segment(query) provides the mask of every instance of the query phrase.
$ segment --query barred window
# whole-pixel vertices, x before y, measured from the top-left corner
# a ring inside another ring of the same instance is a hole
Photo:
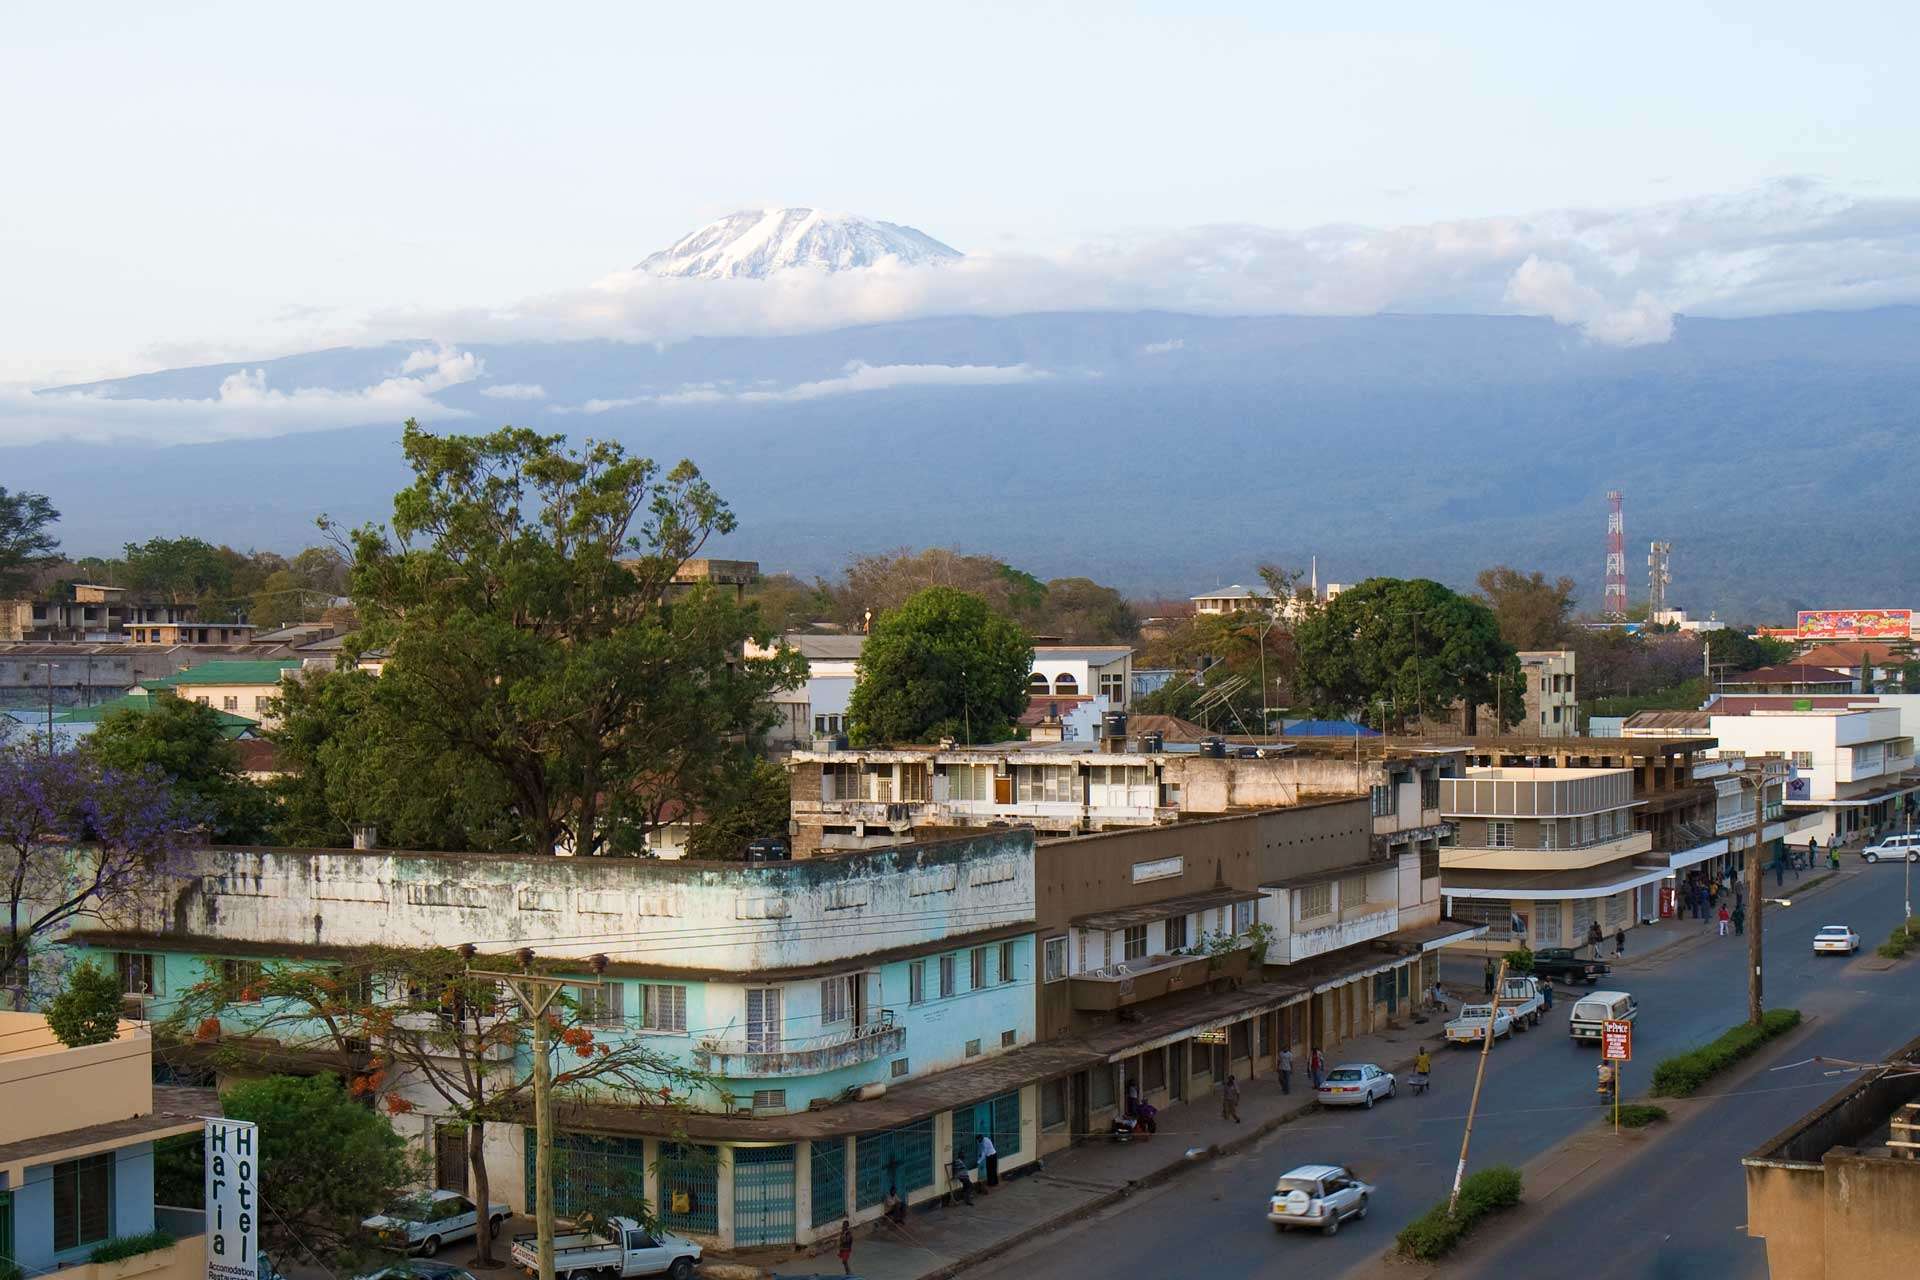
[[[1333,910],[1331,882],[1323,882],[1303,887],[1300,891],[1300,917],[1304,919],[1330,914]]]
[[[686,1029],[686,986],[677,985],[647,985],[642,988],[644,1001],[642,1025],[645,1029],[685,1033]]]

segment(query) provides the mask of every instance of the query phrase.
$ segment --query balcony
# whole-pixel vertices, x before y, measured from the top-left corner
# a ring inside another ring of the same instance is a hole
[[[1183,991],[1205,989],[1213,980],[1244,978],[1250,969],[1251,947],[1243,946],[1219,956],[1158,954],[1118,963],[1070,976],[1072,1008],[1085,1012],[1110,1012]]]
[[[1649,831],[1636,831],[1584,844],[1546,848],[1503,846],[1495,848],[1444,844],[1440,849],[1442,869],[1546,871],[1586,868],[1647,853],[1652,849],[1653,837]]]
[[[1399,928],[1398,906],[1388,903],[1363,903],[1347,909],[1338,920],[1328,918],[1327,922],[1316,927],[1303,927],[1297,924],[1289,934],[1275,937],[1270,944],[1264,963],[1268,965],[1293,964],[1393,933]]]
[[[821,1074],[900,1053],[905,1045],[905,1028],[895,1024],[892,1010],[881,1010],[877,1018],[863,1025],[772,1046],[750,1045],[746,1040],[701,1040],[692,1053],[696,1068],[722,1078],[756,1078]]]

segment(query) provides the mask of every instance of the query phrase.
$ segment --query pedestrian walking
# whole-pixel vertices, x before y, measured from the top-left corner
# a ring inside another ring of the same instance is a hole
[[[1318,1091],[1324,1080],[1324,1060],[1320,1048],[1316,1045],[1311,1050],[1309,1061],[1309,1074],[1314,1089]]]
[[[1240,1097],[1240,1089],[1234,1075],[1229,1072],[1221,1092],[1221,1112],[1223,1120],[1230,1120],[1237,1124],[1242,1122],[1238,1111]]]
[[[996,1148],[989,1135],[982,1133],[979,1137],[977,1163],[980,1169],[985,1188],[993,1188],[999,1186],[999,1160]]]
[[[1728,935],[1731,916],[1727,908],[1723,905],[1719,911],[1717,918],[1717,930],[1718,936],[1724,937]]]
[[[1617,956],[1623,956],[1625,951],[1625,938],[1624,927],[1622,926],[1616,929],[1614,940],[1614,954]]]
[[[1550,978],[1541,978],[1540,983],[1540,990],[1546,1010],[1551,1011],[1554,1005],[1554,989]]]
[[[1736,903],[1731,916],[1735,934],[1744,935],[1744,925],[1746,918],[1746,911],[1743,903]]]
[[[853,1235],[850,1220],[843,1217],[838,1240],[838,1257],[845,1275],[851,1275],[850,1260],[853,1248]]]
[[[1496,974],[1495,965],[1490,955],[1485,961],[1483,982],[1485,993],[1490,996],[1493,994]]]
[[[1283,1047],[1280,1052],[1277,1065],[1280,1082],[1283,1094],[1290,1094],[1291,1078],[1294,1067],[1294,1059],[1289,1047]]]
[[[1597,920],[1592,920],[1589,925],[1587,940],[1590,946],[1593,958],[1598,960],[1604,939],[1604,935],[1601,927]],[[1489,995],[1493,989],[1489,985]]]
[[[1814,866],[1819,854],[1819,844],[1817,836],[1809,838],[1807,854],[1807,864],[1809,868]]]

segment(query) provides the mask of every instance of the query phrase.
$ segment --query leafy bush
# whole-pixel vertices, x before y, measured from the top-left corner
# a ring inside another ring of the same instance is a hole
[[[1769,1041],[1791,1030],[1801,1022],[1801,1013],[1795,1009],[1775,1009],[1764,1012],[1760,1027],[1743,1024],[1730,1029],[1706,1045],[1664,1059],[1655,1068],[1651,1092],[1654,1096],[1677,1097],[1692,1095],[1713,1076],[1752,1054]]]
[[[108,1263],[139,1256],[176,1244],[176,1237],[164,1231],[156,1230],[136,1235],[113,1237],[93,1249],[88,1259],[93,1263]]]
[[[1638,1128],[1666,1120],[1669,1114],[1665,1108],[1651,1104],[1622,1104],[1618,1110],[1618,1122],[1624,1128]]]
[[[1457,1212],[1450,1215],[1446,1203],[1437,1205],[1401,1230],[1396,1237],[1396,1248],[1402,1255],[1423,1261],[1436,1261],[1457,1246],[1484,1216],[1518,1205],[1524,1184],[1520,1172],[1509,1166],[1494,1166],[1469,1176],[1463,1181]]]
[[[72,970],[63,989],[48,1003],[45,1014],[48,1025],[60,1042],[69,1048],[111,1042],[118,1034],[122,995],[119,982],[113,974],[103,971],[89,959]]]
[[[1505,953],[1505,958],[1509,975],[1531,975],[1534,965],[1534,953],[1525,945]]]

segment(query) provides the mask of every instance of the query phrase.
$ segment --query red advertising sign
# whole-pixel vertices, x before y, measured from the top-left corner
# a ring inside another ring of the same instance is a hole
[[[1842,640],[1904,640],[1910,637],[1912,611],[1907,609],[1872,609],[1868,610],[1837,610],[1799,611],[1797,633],[1799,639]]]
[[[1632,1022],[1620,1020],[1608,1020],[1603,1023],[1601,1047],[1603,1061],[1624,1062],[1631,1060],[1632,1032]]]

